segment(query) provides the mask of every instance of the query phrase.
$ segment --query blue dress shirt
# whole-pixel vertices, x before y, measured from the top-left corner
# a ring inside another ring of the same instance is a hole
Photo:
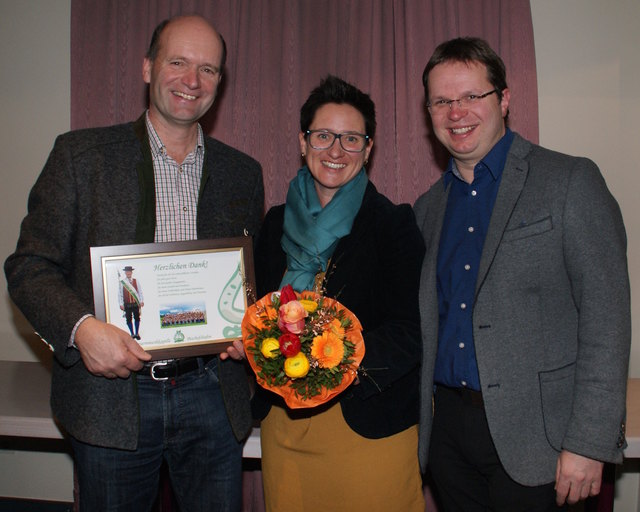
[[[484,243],[507,155],[514,136],[508,128],[505,134],[491,150],[474,168],[474,178],[471,185],[464,181],[451,158],[442,182],[445,188],[451,185],[441,234],[437,265],[437,287],[439,307],[439,336],[434,378],[436,384],[456,388],[481,389],[474,346],[472,316],[478,270]]]

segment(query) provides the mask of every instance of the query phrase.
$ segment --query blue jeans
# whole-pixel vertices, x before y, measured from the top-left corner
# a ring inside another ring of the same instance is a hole
[[[198,512],[203,511],[240,512],[242,500],[242,445],[234,437],[225,409],[217,375],[217,357],[205,366],[201,363],[199,368],[174,379],[158,382],[147,376],[137,375],[140,410],[140,431],[138,448],[134,451],[97,447],[72,439],[78,480],[80,511],[95,512],[147,511],[151,509],[158,493],[160,468],[163,460],[166,461],[175,496],[182,512]]]

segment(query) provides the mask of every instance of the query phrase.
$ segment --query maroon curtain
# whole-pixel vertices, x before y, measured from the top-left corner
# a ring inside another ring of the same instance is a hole
[[[505,61],[512,95],[510,126],[532,141],[538,141],[537,86],[532,23],[529,0],[296,0],[150,0],[131,2],[120,0],[71,0],[71,125],[73,129],[134,120],[146,107],[146,89],[141,77],[142,60],[154,27],[161,20],[177,14],[199,13],[209,19],[224,36],[228,46],[228,59],[220,95],[203,124],[209,134],[255,157],[263,166],[267,207],[284,201],[288,183],[302,164],[298,147],[299,110],[311,89],[328,73],[336,74],[372,95],[377,111],[378,127],[373,154],[369,165],[371,181],[394,202],[412,202],[438,178],[447,157],[430,135],[421,78],[425,64],[437,44],[452,37],[472,35],[485,38]]]
[[[371,178],[381,192],[395,202],[412,202],[439,178],[447,156],[430,134],[421,77],[429,56],[440,41],[460,36],[483,36],[505,61],[511,91],[510,126],[532,141],[538,142],[537,84],[531,11],[527,0],[217,0],[71,0],[71,125],[73,129],[114,124],[135,119],[146,106],[146,88],[141,76],[142,60],[156,23],[173,15],[197,13],[209,19],[225,38],[228,48],[228,58],[219,97],[202,123],[207,133],[255,157],[263,166],[267,208],[284,201],[288,184],[302,164],[298,146],[299,109],[311,90],[328,73],[335,74],[369,93],[376,104],[378,128],[369,168]],[[244,472],[244,510],[263,511],[260,471]],[[427,510],[435,511],[427,489]]]

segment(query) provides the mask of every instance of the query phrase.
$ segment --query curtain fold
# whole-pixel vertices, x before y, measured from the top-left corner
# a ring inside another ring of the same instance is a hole
[[[369,93],[376,104],[378,128],[369,168],[371,181],[394,202],[412,202],[438,178],[446,161],[446,154],[430,133],[421,78],[423,69],[436,44],[456,36],[477,36],[485,38],[506,62],[508,83],[512,92],[509,126],[536,143],[538,139],[537,84],[531,12],[528,0],[314,0],[181,0],[71,0],[71,129],[113,124],[135,119],[146,106],[147,92],[141,77],[142,61],[153,29],[161,20],[178,14],[198,13],[209,19],[225,38],[228,48],[228,58],[219,97],[202,123],[207,133],[255,157],[263,165],[266,207],[285,201],[287,186],[302,163],[298,148],[299,109],[311,90],[328,73],[335,74]]]

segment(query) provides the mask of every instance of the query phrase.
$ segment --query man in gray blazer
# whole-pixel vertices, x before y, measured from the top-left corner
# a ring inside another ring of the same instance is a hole
[[[89,247],[97,246],[229,237],[257,233],[263,212],[263,184],[260,165],[250,157],[204,134],[198,122],[214,102],[226,58],[224,40],[204,18],[191,16],[172,19],[157,26],[141,71],[149,87],[150,108],[135,122],[111,127],[75,131],[59,136],[49,158],[30,195],[28,208],[15,253],[4,263],[10,295],[54,353],[51,406],[55,415],[71,437],[79,482],[81,511],[149,511],[157,494],[159,467],[166,461],[174,490],[182,511],[239,511],[241,506],[241,472],[242,442],[251,428],[248,385],[243,365],[234,360],[240,354],[233,348],[219,357],[184,358],[152,366],[149,355],[127,332],[94,318]]]
[[[625,397],[630,340],[630,296],[626,257],[626,236],[620,211],[594,162],[553,152],[528,142],[506,127],[510,96],[504,64],[484,40],[463,37],[440,44],[429,61],[422,77],[434,134],[452,155],[446,173],[415,204],[416,216],[428,249],[422,268],[420,300],[423,342],[420,456],[423,471],[428,464],[445,511],[553,511],[599,492],[603,462],[621,463],[624,444]]]

